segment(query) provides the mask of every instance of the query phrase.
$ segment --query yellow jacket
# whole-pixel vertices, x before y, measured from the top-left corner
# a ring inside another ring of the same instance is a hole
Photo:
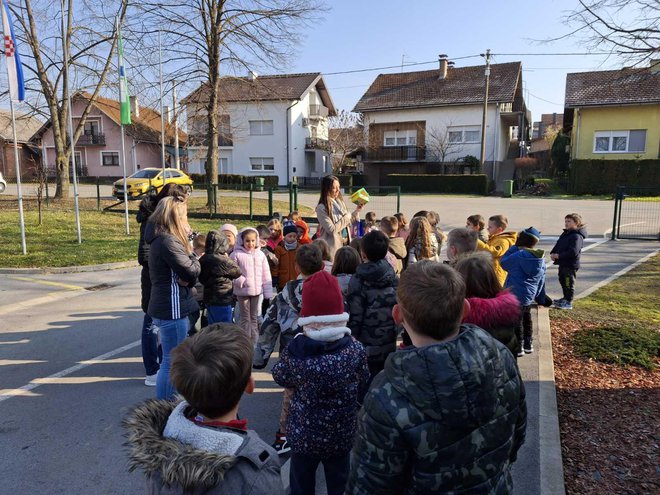
[[[514,245],[517,239],[517,232],[505,232],[489,237],[488,244],[480,240],[477,241],[477,249],[490,252],[493,258],[494,269],[501,286],[503,287],[508,273],[500,266],[500,259],[512,245]]]

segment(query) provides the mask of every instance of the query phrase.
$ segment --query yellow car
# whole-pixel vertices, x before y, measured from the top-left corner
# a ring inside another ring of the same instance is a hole
[[[130,200],[135,199],[139,199],[145,194],[149,192],[159,192],[162,188],[164,184],[163,179],[163,170],[160,168],[144,168],[126,178],[127,190],[127,198]],[[165,183],[175,183],[188,188],[189,192],[192,192],[192,179],[180,170],[169,168],[165,168]],[[112,195],[121,201],[124,197],[123,178],[114,182]]]

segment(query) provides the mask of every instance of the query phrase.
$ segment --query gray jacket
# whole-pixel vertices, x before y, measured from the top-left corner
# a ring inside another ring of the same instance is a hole
[[[279,459],[274,450],[259,438],[255,431],[245,431],[229,428],[215,428],[196,425],[187,418],[191,408],[186,402],[176,403],[160,400],[150,400],[135,408],[125,420],[123,424],[127,431],[127,441],[125,445],[129,448],[129,470],[141,469],[147,477],[147,493],[167,495],[179,494],[212,495],[228,494],[237,495],[279,495],[284,493],[281,479]]]

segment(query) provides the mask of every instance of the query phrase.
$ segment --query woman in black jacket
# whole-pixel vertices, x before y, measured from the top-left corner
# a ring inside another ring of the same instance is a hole
[[[193,293],[194,284],[200,272],[200,265],[188,239],[187,228],[187,211],[185,202],[176,197],[167,197],[160,201],[149,221],[154,226],[153,233],[149,229],[145,234],[145,241],[150,244],[149,261],[149,271],[151,282],[151,295],[147,312],[153,320],[153,324],[158,328],[163,349],[163,358],[157,379],[156,391],[158,399],[171,399],[175,392],[169,376],[170,360],[170,353],[187,335],[189,324],[188,315],[199,309]]]
[[[151,319],[147,312],[151,290],[151,281],[149,275],[149,245],[145,241],[145,233],[148,229],[153,230],[153,225],[148,223],[149,218],[158,204],[163,198],[171,196],[187,200],[187,191],[182,186],[172,183],[167,183],[157,195],[149,194],[140,203],[138,212],[135,219],[140,225],[140,236],[138,248],[138,262],[142,266],[141,275],[141,306],[144,314],[141,337],[143,363],[146,371],[145,386],[155,386],[157,374],[160,367],[159,363],[162,358],[162,350],[158,344],[158,336]]]

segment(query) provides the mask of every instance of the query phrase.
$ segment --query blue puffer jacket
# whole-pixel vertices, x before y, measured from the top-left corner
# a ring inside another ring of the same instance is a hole
[[[505,283],[505,288],[509,288],[516,296],[523,307],[532,304],[544,285],[546,269],[546,264],[544,258],[544,251],[539,249],[533,249],[521,248],[517,246],[511,246],[500,260],[501,265],[507,272],[507,277]]]

